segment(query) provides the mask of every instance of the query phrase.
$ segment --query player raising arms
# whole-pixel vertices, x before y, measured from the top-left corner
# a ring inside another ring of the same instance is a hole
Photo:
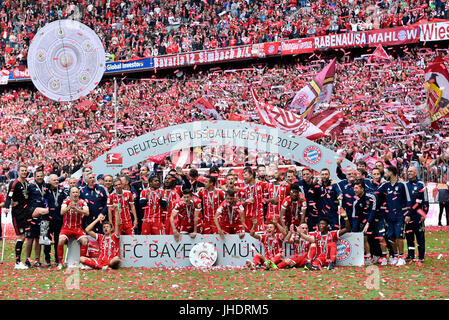
[[[279,268],[275,265],[278,263],[284,258],[282,247],[283,241],[288,235],[286,229],[281,226],[276,218],[275,218],[270,222],[267,223],[266,230],[265,234],[261,235],[257,234],[255,231],[256,226],[258,222],[257,217],[252,217],[253,225],[250,234],[252,237],[262,242],[263,243],[265,255],[259,254],[259,253],[254,256],[253,261],[246,260],[246,265],[250,268],[255,268],[263,265],[267,268],[275,270]],[[276,232],[277,228],[280,232]]]
[[[314,259],[316,255],[316,243],[311,243],[301,237],[299,231],[295,232],[295,225],[291,224],[290,227],[290,233],[291,237],[287,237],[285,241],[288,243],[292,243],[294,247],[294,254],[289,257],[284,259],[279,263],[277,265],[279,269],[285,268],[289,268],[295,267],[299,268],[304,267],[306,263],[311,263]],[[309,235],[309,231],[307,223],[304,222],[299,225],[298,229],[305,235]]]
[[[63,203],[61,207],[61,214],[63,217],[63,225],[60,233],[57,251],[58,251],[59,262],[58,267],[59,270],[63,268],[63,263],[62,265],[63,258],[64,244],[66,244],[70,238],[74,238],[81,243],[81,247],[80,256],[86,256],[88,247],[88,239],[82,227],[82,223],[83,217],[89,215],[89,209],[86,202],[80,198],[80,190],[76,187],[72,187],[70,190],[70,196]]]
[[[334,268],[336,260],[337,251],[337,247],[336,245],[339,237],[348,232],[351,232],[351,226],[346,212],[343,208],[340,214],[345,219],[345,228],[339,230],[329,231],[330,227],[330,223],[328,219],[322,218],[319,223],[319,230],[308,235],[299,228],[298,232],[302,238],[317,246],[317,254],[315,259],[311,262],[305,262],[305,269],[314,270],[320,269],[323,267],[327,267],[329,271]]]
[[[112,223],[108,221],[104,221],[105,216],[101,214],[88,226],[85,231],[99,243],[99,256],[95,259],[82,256],[80,258],[80,263],[91,268],[107,270],[109,268],[114,269],[118,269],[120,264],[119,251],[120,229],[120,218],[119,213],[116,209],[115,214],[115,228],[113,229]],[[98,222],[101,222],[104,235],[93,232],[93,230]]]

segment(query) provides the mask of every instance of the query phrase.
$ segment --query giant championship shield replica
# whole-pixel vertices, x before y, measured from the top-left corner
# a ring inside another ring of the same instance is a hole
[[[106,68],[104,48],[98,36],[87,26],[77,21],[69,20],[59,20],[46,25],[36,33],[30,45],[27,57],[29,74],[34,85],[41,93],[52,100],[61,101],[73,101],[90,93],[100,81]]]

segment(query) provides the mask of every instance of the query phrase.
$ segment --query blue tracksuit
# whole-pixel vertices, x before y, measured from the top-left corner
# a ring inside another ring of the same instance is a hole
[[[86,201],[88,205],[89,209],[89,216],[83,218],[85,228],[99,216],[99,214],[103,214],[106,218],[108,216],[107,201],[107,194],[104,188],[100,184],[95,184],[92,188],[87,185],[81,188],[80,193],[80,198]],[[97,233],[103,233],[102,229],[101,224],[97,224],[93,231]]]
[[[424,220],[421,222],[423,215],[428,213],[429,207],[428,195],[425,184],[421,181],[417,180],[409,180],[406,184],[410,197],[408,205],[409,209],[407,216],[409,216],[411,220],[406,226],[405,230],[408,249],[408,258],[413,259],[415,258],[415,235],[418,247],[419,259],[424,259],[425,253],[425,229]]]
[[[385,207],[385,220],[388,226],[387,235],[388,239],[399,239],[404,237],[403,231],[405,215],[408,213],[408,203],[410,199],[409,193],[405,183],[397,181],[393,186],[390,181],[381,185],[378,190],[380,196],[383,196],[385,202],[380,205]]]
[[[349,222],[353,227],[352,217],[353,203],[355,199],[355,197],[354,199],[355,193],[353,188],[353,184],[352,184],[346,179],[339,182],[338,186],[343,197],[341,204],[342,208],[347,212],[348,220],[349,218]],[[340,219],[340,226],[343,227],[345,226],[345,221],[342,219]]]
[[[371,193],[365,193],[363,196],[355,200],[353,204],[352,217],[354,222],[357,221],[357,222],[353,227],[353,232],[362,232],[363,228],[365,227],[366,223],[370,223],[369,230],[373,230],[373,222],[375,215],[377,204],[377,200],[375,195]]]
[[[318,203],[318,215],[319,219],[324,217],[329,219],[331,224],[330,225],[333,231],[340,228],[338,216],[339,202],[338,197],[341,193],[340,189],[337,184],[333,184],[332,185],[330,181],[328,185],[320,185],[320,195]]]
[[[302,189],[307,202],[306,218],[306,222],[310,230],[314,230],[316,226],[318,226],[319,221],[318,220],[318,202],[320,198],[320,185],[314,183],[308,184],[302,179],[300,179],[299,184]]]

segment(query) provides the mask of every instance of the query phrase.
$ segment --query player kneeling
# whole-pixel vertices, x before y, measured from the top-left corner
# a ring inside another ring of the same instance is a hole
[[[265,255],[260,254],[256,254],[253,259],[253,261],[247,260],[246,263],[247,267],[252,269],[263,266],[268,269],[272,269],[274,270],[278,269],[276,264],[280,262],[284,259],[284,255],[282,247],[284,239],[288,237],[288,233],[279,223],[275,216],[272,221],[267,224],[265,234],[260,235],[255,232],[255,230],[257,223],[257,219],[255,216],[252,220],[253,224],[250,234],[252,237],[262,242],[264,249]],[[277,228],[280,232],[276,232]]]
[[[104,215],[100,214],[97,219],[90,224],[85,231],[99,243],[100,253],[97,259],[89,258],[84,256],[80,257],[80,262],[86,266],[95,269],[101,269],[105,270],[109,268],[114,269],[118,269],[120,264],[119,253],[120,227],[120,220],[118,211],[116,211],[115,221],[118,221],[115,225],[115,230],[113,230],[112,222],[104,221],[105,217]],[[104,235],[96,233],[92,231],[97,223],[101,221],[102,222]]]
[[[316,255],[316,243],[311,243],[300,236],[300,232],[306,235],[309,235],[309,231],[307,223],[301,223],[299,226],[295,237],[295,228],[294,224],[290,225],[290,234],[294,236],[290,239],[286,239],[285,242],[293,244],[294,248],[294,254],[283,260],[276,266],[281,269],[286,268],[300,268],[305,267],[306,263],[310,264],[315,259]]]
[[[311,263],[306,261],[305,268],[311,270],[317,270],[327,266],[327,270],[331,270],[335,267],[337,251],[337,240],[344,234],[351,231],[351,226],[348,219],[346,211],[343,209],[340,215],[345,219],[345,228],[339,230],[329,231],[329,221],[326,219],[321,219],[319,225],[319,231],[314,232],[306,235],[301,229],[298,229],[300,236],[312,244],[316,244],[317,252],[316,256]]]

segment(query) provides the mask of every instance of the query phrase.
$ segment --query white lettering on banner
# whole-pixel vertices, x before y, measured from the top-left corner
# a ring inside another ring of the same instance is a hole
[[[340,156],[331,150],[309,140],[275,128],[257,124],[232,121],[221,120],[219,121],[197,121],[168,127],[147,133],[132,140],[124,143],[108,151],[89,164],[94,172],[114,175],[122,168],[129,168],[140,162],[145,161],[151,156],[155,156],[182,149],[214,145],[245,147],[252,151],[278,154],[284,158],[299,162],[310,166],[313,170],[320,171],[324,168],[328,168],[331,173],[331,179],[339,180],[336,174],[336,163]],[[313,163],[308,163],[305,157],[305,149],[312,147],[322,156]],[[343,169],[355,168],[355,164],[344,159],[342,165]],[[119,159],[111,167],[107,155],[114,154],[114,158]],[[81,177],[81,170],[74,173],[74,177]]]
[[[399,44],[413,42],[418,42],[418,27],[399,27],[397,28],[393,28],[382,30],[374,30],[358,32],[352,32],[337,34],[315,37],[314,40],[315,49],[330,47],[338,47],[361,46],[375,46],[381,44]]]
[[[251,52],[251,46],[245,46],[241,47],[235,47],[223,49],[218,49],[211,51],[204,51],[189,53],[182,53],[174,55],[166,56],[160,56],[154,58],[154,68],[177,67],[182,67],[182,66],[198,64],[209,63],[220,61],[226,61],[235,59],[239,59],[252,57]]]
[[[219,266],[244,266],[247,259],[252,260],[257,253],[264,254],[263,244],[246,233],[243,239],[240,239],[238,235],[226,235],[223,241],[219,235],[214,234],[210,235],[203,235],[199,234],[193,239],[188,235],[181,235],[179,243],[175,241],[173,235],[149,236],[120,236],[120,249],[121,267],[187,267],[192,266],[189,260],[190,251],[196,243],[203,242],[211,243],[216,247],[218,255],[216,265]],[[336,264],[342,266],[362,266],[364,262],[363,251],[363,237],[362,233],[349,233],[342,236],[337,243],[337,259]],[[285,256],[289,256],[294,253],[293,247],[289,244],[284,243]]]

